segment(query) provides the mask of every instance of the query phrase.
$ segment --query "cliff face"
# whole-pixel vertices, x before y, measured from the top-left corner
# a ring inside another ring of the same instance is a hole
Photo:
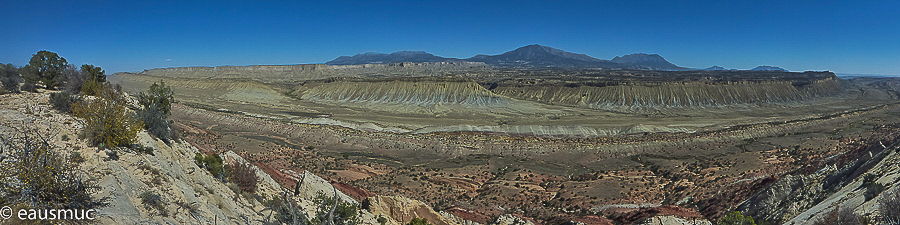
[[[508,98],[494,94],[476,83],[469,81],[410,80],[381,80],[377,81],[342,81],[322,83],[308,83],[293,93],[304,100],[319,101],[340,101],[385,103],[419,105],[452,104],[473,105],[481,106],[507,104]]]
[[[661,108],[708,106],[723,106],[737,104],[785,102],[802,100],[812,97],[831,95],[839,90],[839,84],[831,78],[827,78],[799,86],[787,81],[774,82],[754,81],[720,83],[688,82],[642,83],[607,86],[569,85],[501,85],[492,90],[498,94],[519,99],[535,101],[546,103],[592,108],[638,107]]]

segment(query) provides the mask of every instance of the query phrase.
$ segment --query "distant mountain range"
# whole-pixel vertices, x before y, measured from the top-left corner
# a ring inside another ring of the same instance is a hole
[[[455,61],[460,61],[457,59],[440,57],[423,51],[402,51],[389,54],[377,53],[368,53],[358,54],[354,56],[342,56],[326,63],[329,65],[345,65],[368,64],[398,63],[405,62],[432,62]]]
[[[772,66],[768,66],[762,65],[764,66],[758,66],[750,70],[753,71],[775,71],[788,72],[787,70],[779,67]]]
[[[439,57],[423,51],[402,51],[389,54],[377,53],[364,53],[351,56],[341,56],[325,64],[330,65],[349,65],[412,62],[416,63],[429,62],[452,62],[456,61],[479,62],[498,67],[517,68],[586,68],[619,69],[660,70],[672,71],[697,70],[689,68],[680,67],[667,61],[661,55],[639,53],[616,57],[611,60],[602,60],[583,54],[568,52],[550,47],[535,44],[526,46],[498,55],[477,55],[473,57],[464,59]],[[787,71],[777,67],[761,66],[751,70],[780,71]],[[714,66],[703,70],[726,70],[725,68]]]

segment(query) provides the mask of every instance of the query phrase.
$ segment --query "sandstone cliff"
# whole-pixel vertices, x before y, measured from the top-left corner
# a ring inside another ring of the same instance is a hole
[[[530,85],[501,85],[491,91],[498,94],[519,99],[535,101],[551,104],[556,104],[590,108],[608,109],[625,108],[660,108],[714,106],[723,106],[741,104],[784,102],[804,100],[814,97],[831,95],[839,90],[839,84],[831,78],[818,80],[802,86],[798,86],[788,81],[778,81],[760,82],[756,81],[713,83],[699,82],[681,82],[643,83],[603,85]]]
[[[304,100],[328,102],[342,101],[357,102],[368,102],[417,105],[456,104],[486,106],[508,104],[508,98],[494,94],[476,83],[471,81],[459,80],[420,80],[405,79],[400,80],[350,81],[322,82],[307,83],[293,93]]]
[[[387,224],[405,224],[409,222],[414,218],[423,218],[428,219],[428,223],[436,225],[445,225],[458,224],[447,219],[439,213],[434,211],[431,207],[419,201],[400,196],[373,196],[365,200],[362,206],[374,215],[386,218],[390,222]]]

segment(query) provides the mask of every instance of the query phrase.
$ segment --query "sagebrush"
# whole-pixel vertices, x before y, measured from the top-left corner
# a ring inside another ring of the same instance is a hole
[[[23,125],[18,127],[5,124],[1,124],[13,133],[0,134],[0,150],[5,156],[0,158],[0,205],[12,205],[23,204],[35,208],[66,208],[85,209],[102,207],[107,205],[107,198],[94,198],[91,194],[101,189],[94,181],[78,173],[75,162],[70,162],[68,157],[60,155],[57,147],[50,144],[51,135]]]
[[[234,183],[238,185],[238,186],[242,192],[255,193],[257,188],[258,178],[254,169],[248,164],[239,163],[236,163],[229,165],[228,170],[230,171],[230,175],[229,180]]]
[[[135,118],[134,113],[127,109],[124,97],[107,86],[101,89],[96,98],[87,98],[77,102],[72,106],[72,110],[76,116],[85,120],[85,127],[82,134],[94,145],[103,145],[107,147],[129,146],[136,140],[137,132],[143,128],[143,123],[139,120]]]

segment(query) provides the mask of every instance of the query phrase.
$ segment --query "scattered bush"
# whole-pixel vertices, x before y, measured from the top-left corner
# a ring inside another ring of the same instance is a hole
[[[154,155],[153,150],[154,152],[154,148],[150,147],[146,147],[139,144],[133,144],[131,148],[137,152],[140,153],[145,154]]]
[[[9,93],[20,93],[19,85],[22,79],[19,74],[19,70],[11,64],[0,64],[0,83],[2,83],[2,88]]]
[[[106,151],[108,159],[106,160],[110,160],[115,161],[119,159],[118,152],[113,150],[108,150]]]
[[[158,138],[167,144],[169,144],[172,139],[173,141],[173,130],[171,129],[173,126],[173,122],[166,120],[167,115],[157,107],[155,105],[151,105],[143,108],[137,112],[137,116],[143,123],[145,128],[147,129],[148,133]]]
[[[255,171],[249,164],[236,163],[229,166],[228,170],[229,170],[231,176],[229,178],[230,181],[238,185],[238,186],[242,192],[252,193],[256,193],[258,178]]]
[[[165,207],[165,203],[161,196],[154,193],[150,191],[145,191],[138,196],[141,198],[141,203],[144,205],[145,209],[155,209],[159,212],[161,216],[166,217],[168,216],[168,212]]]
[[[342,199],[337,205],[333,214],[334,222],[335,225],[355,225],[359,223],[358,205],[345,202]],[[335,204],[337,200],[341,200],[337,196],[331,197],[326,196],[323,192],[319,192],[313,200],[313,203],[319,206],[317,212],[316,217],[310,222],[313,224],[320,224],[327,219],[328,213]]]
[[[80,90],[82,94],[87,95],[94,96],[98,96],[101,91],[104,88],[105,84],[98,81],[93,80],[89,80],[85,82],[82,85]]]
[[[21,91],[24,91],[36,93],[37,91],[37,86],[33,83],[29,83],[25,82],[20,88]]]
[[[380,215],[377,219],[377,222],[381,225],[385,225],[387,221],[387,219],[381,216]]]
[[[53,108],[58,110],[63,113],[67,113],[71,112],[71,107],[75,102],[80,101],[78,97],[66,91],[55,93],[51,93],[49,97],[49,102]]]
[[[0,148],[5,156],[0,159],[0,200],[6,205],[24,204],[33,208],[78,208],[83,209],[98,208],[107,205],[108,198],[95,199],[91,194],[100,189],[93,181],[85,177],[70,164],[67,157],[59,155],[55,147],[48,143],[49,137],[31,128],[20,128],[1,123],[0,126],[6,126],[11,132],[0,135]]]
[[[109,88],[102,88],[97,98],[91,99],[87,99],[77,102],[71,107],[76,116],[85,120],[85,126],[83,134],[93,145],[105,144],[106,147],[129,146],[135,141],[138,132],[143,126],[142,122],[136,119],[133,115],[126,107],[126,103],[123,97]]]
[[[79,164],[85,161],[84,157],[77,151],[73,151],[70,156],[70,161],[75,163],[78,164]]]
[[[887,188],[884,184],[879,184],[875,181],[879,178],[876,174],[867,173],[864,177],[862,186],[866,188],[866,192],[864,194],[866,201],[870,200],[878,195]]]
[[[145,174],[151,174],[152,176],[151,181],[148,183],[153,186],[161,186],[163,183],[168,181],[168,179],[162,175],[162,172],[158,169],[145,164],[138,167],[140,169],[145,171]]]
[[[406,225],[432,225],[430,224],[429,224],[426,218],[414,218]]]
[[[859,218],[859,216],[854,213],[851,208],[847,208],[837,207],[823,217],[816,221],[813,225],[861,225]]]
[[[82,71],[79,71],[78,68],[73,65],[69,65],[61,72],[61,85],[60,89],[67,92],[72,93],[76,93],[80,92],[82,86],[85,81],[86,80]]]
[[[192,214],[196,214],[197,213],[199,209],[199,205],[195,203],[195,204],[188,203],[181,201],[176,201],[175,204],[180,207],[188,210],[188,212]]]
[[[213,154],[203,155],[198,152],[195,156],[195,163],[202,168],[204,168],[207,170],[215,177],[222,179],[226,177],[222,158],[217,154]]]
[[[98,81],[99,83],[103,83],[107,82],[105,74],[105,71],[100,67],[93,66],[93,65],[86,64],[81,66],[81,71],[84,75],[84,78],[86,78],[86,80]]]
[[[171,105],[174,101],[173,92],[170,87],[166,86],[164,82],[160,81],[159,83],[155,83],[151,85],[146,93],[142,92],[138,94],[138,100],[139,104],[145,107],[155,107],[166,115],[170,114]]]
[[[756,224],[752,217],[743,215],[743,214],[737,211],[734,211],[730,212],[724,217],[720,220],[719,224],[722,225],[754,225]]]
[[[276,216],[276,220],[283,224],[312,224],[305,215],[307,214],[297,209],[292,210],[288,204],[283,200],[277,206],[276,211],[277,215]],[[296,221],[292,216],[297,216]]]
[[[895,189],[883,195],[879,201],[879,209],[880,217],[882,224],[896,225],[900,225],[900,190]]]
[[[66,59],[53,52],[42,50],[33,55],[28,65],[22,68],[22,73],[24,76],[26,83],[32,83],[41,82],[45,85],[47,89],[55,89],[59,85],[60,79],[59,80],[60,75],[68,66]]]

